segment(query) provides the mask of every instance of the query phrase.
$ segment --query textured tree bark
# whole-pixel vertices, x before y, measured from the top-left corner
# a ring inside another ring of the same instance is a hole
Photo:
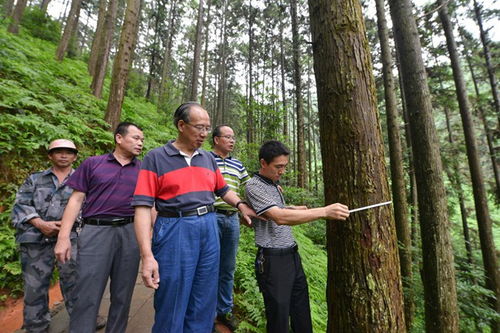
[[[412,249],[410,229],[408,215],[408,207],[406,193],[406,186],[404,177],[403,160],[403,156],[400,138],[399,121],[394,81],[392,73],[393,61],[389,41],[389,31],[388,31],[385,11],[384,0],[376,0],[378,31],[381,49],[381,58],[383,66],[383,74],[388,136],[389,141],[392,194],[399,251],[400,265],[404,291],[405,315],[406,328],[409,332],[411,328],[414,312],[414,306],[412,282]]]
[[[321,148],[322,153],[326,203],[343,202],[353,208],[380,202],[387,201],[390,195],[385,166],[383,143],[377,109],[375,86],[372,70],[371,60],[360,2],[356,0],[309,0],[315,74],[317,85]],[[406,332],[405,324],[402,286],[399,265],[396,231],[392,209],[388,206],[351,214],[347,221],[327,221],[328,273],[327,297],[329,313],[328,332]]]
[[[207,87],[208,65],[208,48],[210,31],[209,27],[211,22],[211,10],[212,0],[208,0],[207,17],[205,24],[205,31],[204,52],[203,73],[202,84],[201,101],[201,105],[206,106],[206,91]]]
[[[79,13],[82,0],[72,0],[71,4],[71,8],[67,18],[66,23],[63,34],[58,45],[56,52],[56,60],[61,61],[64,59],[69,43],[79,18]]]
[[[305,147],[304,134],[304,109],[302,97],[302,82],[301,75],[302,73],[300,59],[300,44],[298,27],[297,6],[297,0],[290,0],[291,17],[292,25],[292,34],[293,56],[294,71],[293,76],[294,76],[296,107],[296,111],[297,125],[296,129],[297,141],[297,187],[306,188],[307,184],[306,172],[307,174],[306,165]]]
[[[285,59],[284,36],[284,17],[281,18],[279,27],[280,33],[280,62],[281,84],[282,105],[283,111],[283,135],[285,142],[289,142],[288,135],[288,121],[287,96],[285,86],[285,74],[286,70],[285,65]],[[280,7],[283,8],[283,6],[280,0]]]
[[[9,32],[14,34],[18,34],[19,30],[19,25],[25,9],[27,4],[27,0],[18,0],[16,4],[12,13],[11,19],[11,23],[9,24],[8,29]],[[8,8],[5,10],[10,12]]]
[[[102,30],[102,35],[103,37],[98,40],[99,44],[96,51],[97,52],[95,60],[94,73],[91,88],[94,95],[98,98],[102,98],[102,91],[107,70],[107,66],[111,47],[114,28],[117,11],[117,0],[109,0]]]
[[[203,10],[204,4],[204,0],[199,0],[198,16],[196,28],[196,32],[195,45],[193,59],[193,66],[191,84],[191,89],[190,100],[194,101],[198,101],[198,89],[199,71],[200,65],[201,45],[202,37],[203,15],[204,15]]]
[[[104,119],[110,124],[112,129],[116,127],[120,121],[121,111],[125,92],[125,88],[131,64],[133,49],[137,35],[137,27],[141,4],[141,0],[128,0],[126,11],[121,33],[118,52],[114,60],[110,90],[106,113]]]
[[[248,67],[248,91],[246,116],[247,124],[247,143],[251,144],[255,142],[254,120],[253,109],[254,105],[253,88],[253,64],[254,32],[254,25],[255,17],[254,10],[252,6],[252,0],[250,0],[248,10],[248,36],[249,40]]]
[[[442,177],[443,169],[440,154],[440,149],[432,114],[432,107],[425,69],[422,57],[422,51],[415,19],[412,12],[412,6],[410,0],[389,0],[396,45],[398,50],[401,67],[404,93],[408,111],[417,186],[420,227],[422,243],[423,265],[423,274],[426,332],[458,332],[459,328],[454,263],[450,232],[450,225],[447,214],[447,199]]]
[[[219,51],[219,57],[217,69],[218,71],[218,79],[217,102],[216,115],[214,120],[216,124],[222,124],[225,117],[226,88],[227,84],[227,70],[226,66],[227,58],[227,52],[226,48],[227,42],[227,26],[228,4],[228,0],[224,0],[222,4],[223,8],[223,12],[221,26],[221,32],[220,39],[221,45]]]
[[[485,187],[476,141],[473,122],[470,110],[470,104],[468,99],[465,81],[462,70],[453,31],[449,17],[446,3],[442,0],[438,0],[438,3],[442,5],[439,11],[439,16],[442,23],[446,39],[448,51],[452,67],[456,91],[464,133],[468,160],[472,183],[476,213],[480,239],[482,255],[486,281],[486,287],[492,291],[494,297],[490,297],[489,302],[493,310],[500,314],[500,286],[497,263],[496,251],[493,237],[492,224],[489,212]],[[498,332],[500,323],[492,319],[491,324],[492,332]]]

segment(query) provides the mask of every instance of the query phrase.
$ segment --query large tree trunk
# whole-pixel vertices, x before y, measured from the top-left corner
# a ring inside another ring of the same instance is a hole
[[[88,64],[88,70],[90,75],[94,77],[97,60],[99,50],[99,46],[102,45],[101,40],[105,38],[104,27],[106,19],[107,13],[106,8],[107,0],[100,0],[99,5],[97,25],[92,43],[91,50],[89,57]]]
[[[404,176],[403,161],[403,157],[400,139],[399,121],[394,81],[392,74],[393,61],[389,41],[389,34],[385,14],[384,0],[376,0],[376,4],[378,24],[378,32],[381,49],[381,58],[383,66],[383,72],[385,103],[387,119],[387,127],[389,143],[391,175],[392,183],[392,196],[394,204],[394,209],[396,228],[398,240],[401,273],[403,280],[403,285],[405,292],[405,316],[406,328],[410,331],[414,312],[414,307],[412,281],[412,263],[411,238],[408,215],[408,207],[406,195],[406,186]]]
[[[93,80],[92,79],[91,88],[94,95],[98,98],[102,98],[102,91],[107,70],[107,66],[112,40],[117,10],[117,0],[109,0],[108,6],[105,17],[102,33],[103,37],[98,40],[99,44],[97,50],[96,49],[97,55],[95,61]]]
[[[376,107],[376,93],[361,7],[358,0],[339,1],[309,0],[315,74],[317,82],[321,145],[325,186],[325,203],[343,202],[354,208],[370,204],[387,201],[390,195],[386,174],[380,124]],[[328,332],[405,332],[402,285],[399,267],[397,239],[392,209],[388,206],[357,213],[353,213],[346,222],[329,221],[327,225],[328,253],[328,281],[327,294],[329,313]]]
[[[294,72],[295,95],[296,103],[297,131],[297,156],[298,160],[297,171],[297,185],[302,188],[306,188],[306,172],[307,174],[306,165],[305,147],[304,134],[304,110],[302,96],[302,87],[300,55],[300,47],[299,32],[297,12],[297,0],[290,0],[292,27],[292,36]]]
[[[137,27],[141,4],[141,0],[127,0],[127,7],[121,33],[118,52],[114,60],[110,90],[107,108],[104,120],[109,123],[113,129],[117,126],[120,121],[121,111],[125,92],[125,88],[131,64],[131,61],[134,50],[133,49],[137,35]]]
[[[198,18],[196,27],[196,31],[195,44],[193,58],[193,66],[191,82],[191,88],[190,101],[198,101],[198,84],[199,74],[200,60],[201,48],[202,34],[203,18],[203,14],[204,0],[199,0]]]
[[[487,198],[474,131],[474,126],[470,110],[470,106],[467,94],[466,86],[461,67],[460,62],[446,3],[442,0],[437,1],[441,6],[439,10],[439,16],[442,23],[446,38],[447,46],[451,62],[456,91],[465,138],[467,154],[471,176],[481,247],[483,262],[486,278],[486,287],[492,291],[493,295],[489,300],[492,309],[500,314],[500,297],[499,278],[497,268],[497,264],[496,251],[492,231],[492,225],[487,202]],[[492,332],[498,332],[500,323],[494,320],[491,323]]]
[[[481,9],[477,1],[478,0],[474,0],[474,10],[476,19],[480,32],[480,36],[483,47],[483,51],[487,70],[491,88],[492,92],[492,95],[496,113],[500,121],[500,105],[497,88],[496,77],[494,68],[491,62],[491,54],[489,48],[489,41],[487,35],[487,33],[484,29],[482,20]],[[500,130],[500,122],[498,125]]]
[[[11,17],[11,22],[8,27],[9,32],[14,34],[18,34],[19,30],[19,25],[25,9],[27,4],[27,0],[17,0],[17,2],[14,8],[14,10]],[[10,11],[7,7],[6,11]]]
[[[458,313],[454,264],[450,232],[450,225],[447,214],[447,199],[442,177],[443,171],[440,155],[440,149],[433,118],[431,101],[416,22],[412,12],[412,6],[410,0],[389,0],[396,44],[399,53],[405,97],[409,115],[409,122],[411,130],[413,154],[418,192],[418,200],[423,258],[423,275],[426,328],[427,332],[458,332]]]
[[[158,12],[154,14],[154,27],[153,32],[154,36],[152,45],[150,49],[151,51],[151,56],[149,66],[149,72],[145,97],[147,100],[151,101],[151,96],[152,96],[156,80],[155,76],[157,72],[156,58],[159,57],[158,50],[159,50],[158,41],[158,37],[160,34],[160,16]],[[157,12],[159,10],[152,7],[153,12]],[[150,30],[149,25],[148,26],[148,30]]]
[[[77,24],[79,17],[79,13],[82,0],[72,0],[71,4],[71,8],[67,18],[66,23],[63,34],[58,45],[56,52],[56,60],[61,61],[64,59],[70,40],[73,35],[74,30]]]

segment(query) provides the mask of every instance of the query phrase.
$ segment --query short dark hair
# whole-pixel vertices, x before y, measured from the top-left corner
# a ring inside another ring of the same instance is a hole
[[[219,137],[221,133],[221,128],[224,127],[229,127],[230,129],[230,126],[226,124],[222,124],[217,126],[212,130],[212,142],[215,143],[214,140],[215,137]]]
[[[142,128],[141,128],[137,125],[131,122],[120,122],[117,126],[114,132],[114,141],[116,144],[116,137],[119,133],[122,136],[126,136],[126,135],[128,132],[128,128],[131,126],[133,126],[137,128],[142,131]]]
[[[186,123],[190,123],[189,113],[190,115],[190,110],[192,106],[197,106],[201,108],[202,108],[201,104],[198,103],[193,101],[183,103],[175,110],[174,115],[173,122],[175,127],[178,128],[177,126],[179,121],[182,120]]]
[[[261,147],[259,151],[259,160],[264,159],[268,164],[272,162],[274,158],[278,157],[283,155],[286,156],[290,155],[290,151],[282,142],[275,140],[269,140],[264,143]]]

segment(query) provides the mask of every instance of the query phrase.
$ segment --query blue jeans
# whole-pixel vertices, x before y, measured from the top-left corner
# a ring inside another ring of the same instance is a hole
[[[217,296],[217,274],[219,270],[219,260],[220,250],[215,213],[209,213],[202,216],[193,216],[177,218],[158,217],[154,226],[152,244],[152,251],[159,266],[160,284],[154,295],[155,320],[152,333],[198,333],[211,332],[216,308]]]
[[[220,242],[220,259],[219,280],[217,306],[217,314],[220,315],[226,314],[232,311],[233,303],[233,293],[234,275],[236,264],[236,258],[238,247],[240,232],[240,227],[238,214],[236,213],[229,216],[217,213],[217,219]]]

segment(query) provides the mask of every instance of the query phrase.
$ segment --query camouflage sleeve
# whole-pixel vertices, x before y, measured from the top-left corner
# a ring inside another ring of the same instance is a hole
[[[27,230],[30,226],[27,221],[39,216],[34,206],[33,197],[35,189],[34,180],[34,175],[30,175],[21,186],[18,191],[16,195],[16,199],[12,211],[12,223],[14,227],[22,231]]]

